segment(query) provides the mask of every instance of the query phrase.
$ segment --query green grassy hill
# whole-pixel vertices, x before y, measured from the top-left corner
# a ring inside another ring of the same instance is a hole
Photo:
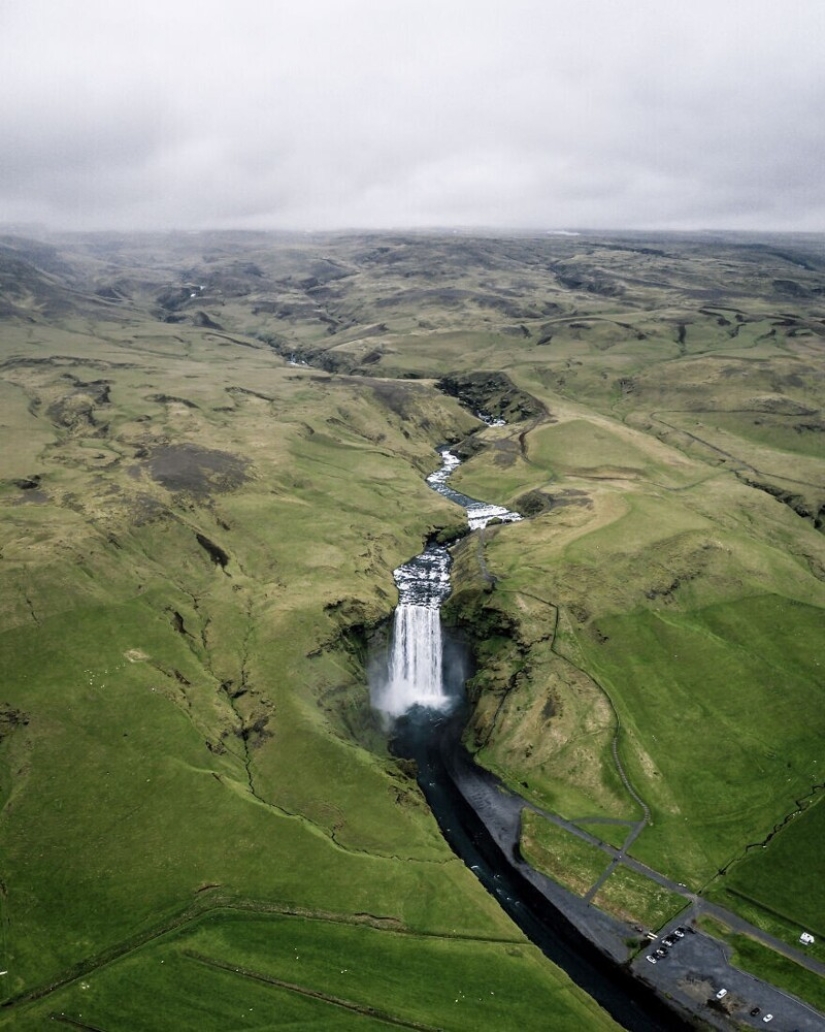
[[[453,442],[466,458],[453,483],[471,495],[520,508],[530,519],[467,539],[457,547],[454,596],[445,615],[478,641],[468,740],[482,761],[540,803],[574,819],[639,820],[642,799],[652,814],[632,853],[655,868],[739,906],[818,926],[823,906],[809,866],[782,861],[816,839],[823,725],[821,647],[825,595],[822,247],[814,240],[288,236],[205,234],[201,236],[56,238],[48,244],[0,239],[0,656],[0,848],[3,852],[1,1028],[40,1029],[52,1014],[109,1029],[360,1026],[541,1028],[550,1007],[565,1028],[612,1028],[611,1021],[526,941],[447,848],[415,784],[389,756],[365,686],[368,646],[396,604],[391,572],[433,532],[456,524],[456,509],[425,486],[437,443]],[[804,817],[770,836],[805,797]],[[508,420],[485,428],[476,411]]]

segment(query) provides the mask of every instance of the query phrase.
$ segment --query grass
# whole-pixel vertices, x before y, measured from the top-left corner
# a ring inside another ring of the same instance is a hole
[[[570,818],[597,816],[633,819],[638,816],[636,806],[624,790],[612,761],[611,745],[615,731],[614,716],[605,698],[588,677],[559,657],[545,658],[543,649],[533,648],[534,665],[528,669],[501,701],[493,694],[477,706],[473,724],[476,734],[483,734],[486,706],[495,707],[495,734],[478,752],[479,761],[517,782],[519,790],[537,803]]]
[[[653,930],[659,929],[685,907],[684,898],[665,889],[630,868],[620,865],[610,875],[593,898],[594,905],[629,923]]]
[[[761,814],[763,835],[794,806],[794,797],[808,785],[809,771],[818,754],[819,699],[812,687],[817,658],[813,642],[822,617],[819,607],[792,605],[780,598],[758,597],[694,612],[691,616],[647,612],[604,619],[599,626],[605,641],[583,640],[583,646],[616,701],[625,735],[621,751],[630,776],[653,810],[653,824],[636,842],[633,852],[652,866],[664,866],[698,887],[738,852],[741,843],[758,837]],[[691,658],[682,667],[673,664],[680,656]],[[791,641],[796,643],[792,655],[786,654]]]
[[[766,510],[756,539],[756,511],[745,508],[735,484],[726,496],[727,529],[713,519],[713,499],[720,503],[729,486],[710,479],[674,493],[645,488],[624,494],[625,509],[612,516],[598,494],[589,493],[590,507],[552,513],[489,540],[486,560],[499,578],[500,590],[557,601],[571,618],[561,622],[552,656],[532,650],[531,683],[547,682],[559,655],[588,674],[613,701],[622,725],[621,754],[635,788],[654,809],[654,824],[633,847],[641,858],[699,887],[753,835],[761,813],[766,831],[793,806],[794,794],[804,790],[808,773],[803,768],[815,758],[813,726],[818,726],[816,628],[821,619],[822,588],[787,551],[785,516]],[[508,706],[523,701],[520,688],[499,711],[498,734],[481,758],[523,782],[525,761],[508,729]],[[605,771],[611,760],[605,747],[592,738],[581,760],[589,771]],[[556,681],[560,711],[572,705],[573,693]],[[565,816],[586,816],[580,802],[576,812],[565,802]],[[521,706],[519,727],[529,728],[528,708]],[[765,594],[766,581],[778,589],[776,595]]]
[[[816,932],[817,938],[825,939],[825,901],[820,880],[817,876],[825,810],[821,803],[821,791],[803,801],[808,805],[771,838],[764,848],[751,849],[729,869],[725,876],[714,883],[712,889],[717,898],[726,900],[732,894],[766,910],[766,915],[784,918],[780,936],[794,942],[802,930]],[[822,784],[818,769],[822,757],[812,757],[809,766],[810,783]]]
[[[343,385],[338,398],[361,431],[346,442],[315,435],[296,461],[284,447],[292,427],[262,456],[254,445],[272,409],[242,402],[229,429],[203,409],[226,394],[203,354],[189,367],[197,385],[167,381],[166,394],[199,399],[182,417],[200,429],[199,446],[244,447],[254,464],[249,487],[238,493],[181,499],[153,482],[145,464],[94,471],[72,464],[41,464],[48,503],[11,508],[4,541],[4,699],[28,721],[4,741],[4,788],[10,800],[2,828],[11,888],[3,906],[11,991],[20,991],[181,907],[205,883],[276,898],[307,899],[305,879],[319,887],[315,904],[383,909],[416,926],[435,928],[452,908],[434,902],[440,884],[452,899],[465,874],[448,853],[415,788],[396,781],[384,761],[333,734],[317,707],[324,694],[354,678],[345,655],[330,648],[309,662],[306,656],[336,635],[322,605],[365,592],[374,619],[391,608],[388,592],[376,595],[372,584],[391,584],[391,567],[418,548],[425,524],[412,501],[394,531],[378,513],[408,491],[440,505],[411,470],[405,488],[396,471],[433,453],[419,441],[412,445],[395,429],[405,457],[394,456],[381,406]],[[484,895],[447,922],[493,930],[501,920]],[[312,517],[315,535],[341,543],[326,557],[300,548],[307,525],[291,515],[297,507]],[[196,539],[196,531],[222,543],[231,556],[225,573],[216,568]],[[126,412],[119,444],[157,441]],[[21,368],[45,391],[61,390],[49,365]],[[288,397],[291,386],[278,366],[268,374],[272,396]],[[285,470],[301,468],[300,482],[284,493],[279,482]],[[264,734],[245,743],[241,734],[264,716]],[[383,429],[385,445],[369,442],[370,422]],[[449,404],[429,411],[449,425]],[[382,500],[380,486],[391,479],[395,489]],[[402,890],[408,859],[411,896]],[[307,414],[324,424],[323,407]],[[338,489],[347,497],[343,505],[332,502]],[[82,360],[69,367],[88,377]],[[323,493],[312,481],[321,469]]]
[[[584,896],[608,866],[609,858],[601,849],[529,810],[524,810],[522,818],[520,848],[525,859],[535,867],[578,895]]]
[[[622,781],[611,746],[654,819],[633,847],[649,863],[698,888],[728,863],[726,903],[777,922],[817,924],[823,905],[812,878],[821,807],[815,805],[754,851],[811,786],[822,732],[819,657],[825,542],[813,525],[825,477],[816,428],[823,405],[818,250],[801,238],[773,242],[570,238],[392,237],[68,237],[55,243],[73,278],[29,272],[25,310],[5,309],[0,340],[0,645],[5,682],[0,701],[0,845],[6,858],[2,906],[7,993],[23,992],[125,943],[118,960],[3,1020],[35,1029],[61,1008],[105,1027],[155,1028],[226,1027],[263,1013],[262,1023],[345,1028],[377,1018],[193,960],[187,949],[287,982],[303,974],[281,939],[298,934],[285,906],[317,915],[302,931],[308,987],[435,1026],[540,1027],[548,1006],[563,1007],[568,1028],[611,1024],[529,947],[445,847],[415,785],[397,771],[369,711],[363,667],[371,639],[396,604],[391,571],[455,518],[455,508],[423,485],[438,443],[462,441],[480,422],[432,386],[440,375],[503,371],[549,415],[482,431],[455,484],[474,496],[511,505],[530,493],[537,515],[459,546],[452,619],[482,629],[471,736],[480,759],[537,802],[612,836],[593,817],[638,821],[643,810]],[[277,908],[258,917],[213,915],[130,952],[128,946],[213,893]],[[618,871],[604,885],[605,903],[652,919],[664,903]],[[566,832],[558,872],[586,883],[601,862]],[[324,984],[341,949],[364,964],[360,981]],[[809,520],[746,481],[788,486],[812,510]],[[163,302],[194,277],[205,291],[171,309]],[[363,912],[388,919],[381,931],[346,924]],[[481,988],[501,972],[502,1007]],[[3,246],[38,264],[23,240],[8,238]],[[195,325],[201,309],[223,328]],[[228,558],[216,566],[203,540]],[[287,364],[295,352],[315,367]]]
[[[617,428],[612,428],[584,419],[573,419],[549,427],[545,427],[530,436],[530,460],[549,469],[555,469],[567,475],[586,472],[613,471],[618,475],[635,476],[649,471],[651,463],[643,448],[637,446],[627,435]]]
[[[631,828],[630,823],[612,823],[580,820],[574,821],[577,827],[604,842],[620,849],[626,840]]]
[[[35,1004],[16,1013],[17,1028],[37,1027],[36,1020],[56,1011],[93,1025],[111,1027],[112,1022],[134,1029],[180,1027],[197,1019],[205,1028],[288,1027],[296,1021],[309,1028],[385,1027],[390,1023],[404,1027],[473,1029],[484,1023],[500,1029],[539,1028],[549,1007],[570,1027],[586,1027],[589,1021],[600,1021],[598,1009],[570,990],[570,985],[547,977],[547,965],[534,946],[518,941],[498,941],[404,934],[378,922],[342,920],[334,915],[297,916],[225,910],[211,914],[97,972],[85,975],[50,999],[48,1007]]]
[[[259,684],[273,685],[266,697],[282,722],[247,753],[256,796],[250,794],[237,718],[219,692],[215,675],[145,598],[122,605],[70,611],[2,635],[8,704],[25,712],[30,722],[9,738],[8,770],[29,769],[25,778],[15,775],[3,828],[4,850],[15,881],[4,908],[9,947],[6,961],[18,990],[135,931],[191,898],[204,883],[280,899],[314,899],[315,905],[384,910],[422,928],[481,922],[490,932],[498,922],[491,904],[456,910],[436,901],[439,884],[455,899],[456,879],[473,889],[473,879],[450,857],[415,789],[394,790],[382,763],[305,718],[299,699],[272,689],[297,675],[291,668],[301,657],[285,645],[301,641],[312,623],[294,611],[291,630],[281,622],[250,639],[248,626],[236,618],[248,640],[232,640],[237,631],[214,604],[210,662],[228,668],[233,650],[249,651],[241,664],[248,694]],[[131,662],[126,653],[138,649],[148,660]],[[410,875],[410,896],[400,888]]]

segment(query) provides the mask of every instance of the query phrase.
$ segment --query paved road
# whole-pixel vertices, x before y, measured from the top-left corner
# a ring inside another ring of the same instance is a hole
[[[740,932],[758,940],[767,946],[820,976],[825,977],[825,964],[818,961],[809,954],[801,949],[796,948],[754,926],[734,913],[699,897],[695,906],[697,913],[703,912],[725,923],[735,931]]]
[[[777,1032],[824,1032],[825,1017],[809,1006],[756,977],[731,966],[729,962],[729,947],[701,932],[688,932],[670,948],[666,957],[655,965],[650,964],[643,953],[633,962],[632,969],[637,976],[668,995],[715,1028],[729,1030],[735,1022],[735,1027],[768,1029]],[[686,915],[679,915],[683,928],[690,928],[702,906],[701,902]],[[675,920],[663,932],[662,939],[677,925]],[[716,995],[722,989],[728,990],[722,1000],[717,1000]],[[772,1022],[765,1024],[764,1016],[773,1014]],[[756,1016],[749,1013],[758,1008]]]
[[[502,786],[492,774],[458,757],[448,765],[455,783],[502,850],[521,873],[616,963],[622,964],[632,960],[627,940],[639,937],[637,930],[590,905],[596,886],[582,899],[530,867],[518,853],[522,811],[527,807],[602,850],[611,860],[599,883],[621,863],[683,898],[689,908],[661,932],[660,940],[678,925],[690,930],[670,948],[667,956],[654,965],[645,959],[650,950],[641,952],[630,966],[636,976],[711,1026],[728,1032],[734,1025],[788,1032],[825,1032],[825,1016],[772,985],[729,965],[729,946],[693,928],[702,913],[715,917],[737,932],[748,935],[816,973],[825,976],[825,966],[807,954],[758,929],[734,913],[701,898],[686,888],[625,854],[625,849],[636,835],[629,835],[621,849],[602,841],[555,814],[543,810]],[[723,987],[728,991],[720,1002],[714,995]],[[767,1025],[762,1019],[769,1013],[775,1016]],[[758,1015],[749,1012],[758,1007]]]
[[[696,914],[705,913],[718,919],[737,932],[746,934],[818,975],[825,977],[825,964],[818,961],[802,949],[793,946],[753,925],[733,912],[698,896],[681,883],[677,883],[668,877],[627,855],[626,851],[636,836],[631,834],[620,849],[583,830],[572,823],[529,802],[514,794],[513,799],[517,800],[522,808],[528,808],[606,853],[612,862],[590,889],[585,898],[589,903],[600,886],[620,863],[632,869],[694,905]]]

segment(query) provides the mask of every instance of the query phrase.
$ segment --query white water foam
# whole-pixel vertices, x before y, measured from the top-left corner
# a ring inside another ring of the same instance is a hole
[[[443,689],[442,640],[439,608],[450,592],[449,570],[451,561],[448,550],[441,546],[430,546],[421,554],[394,571],[394,578],[399,594],[399,603],[395,612],[392,643],[387,680],[378,693],[375,703],[377,709],[392,717],[400,716],[416,705],[436,709],[446,709],[450,702]]]
[[[400,716],[416,705],[433,709],[445,709],[450,702],[443,689],[441,624],[439,609],[424,605],[401,604],[396,610],[394,621],[393,642],[388,682],[384,690],[380,708],[390,716]]]
[[[442,448],[439,453],[442,459],[442,466],[426,478],[428,484],[433,487],[445,484],[452,472],[461,464],[461,460],[447,448]]]

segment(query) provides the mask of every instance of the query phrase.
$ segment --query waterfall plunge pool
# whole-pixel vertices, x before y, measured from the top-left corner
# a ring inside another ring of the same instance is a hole
[[[394,617],[392,642],[385,673],[371,687],[372,703],[391,730],[393,753],[416,762],[418,782],[449,845],[532,941],[630,1032],[677,1032],[691,1028],[662,999],[611,960],[553,903],[550,882],[524,862],[519,851],[521,800],[491,774],[476,765],[460,740],[468,713],[463,691],[466,657],[441,635],[440,607],[450,594],[450,554],[445,547],[433,545],[393,572],[400,599]],[[504,507],[485,504],[451,489],[446,482],[461,461],[447,448],[441,448],[442,467],[426,479],[431,487],[465,509],[471,530],[486,527],[491,520],[517,523],[522,517]]]

